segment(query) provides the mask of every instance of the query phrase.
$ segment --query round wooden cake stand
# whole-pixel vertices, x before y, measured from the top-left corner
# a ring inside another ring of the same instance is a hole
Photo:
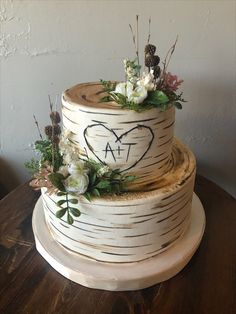
[[[189,261],[197,249],[201,241],[205,227],[205,215],[203,207],[198,197],[194,193],[193,197],[191,223],[190,227],[181,240],[164,252],[156,256],[140,262],[128,263],[111,263],[99,262],[82,256],[64,248],[64,247],[54,240],[47,226],[44,218],[44,214],[41,197],[39,198],[34,210],[32,222],[36,245],[37,250],[52,267],[65,277],[75,282],[87,287],[113,291],[136,290],[145,288],[166,280],[172,277],[182,270]]]

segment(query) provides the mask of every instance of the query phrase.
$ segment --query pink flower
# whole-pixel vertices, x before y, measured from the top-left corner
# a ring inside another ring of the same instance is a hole
[[[183,81],[184,80],[178,80],[178,77],[176,75],[172,75],[170,72],[166,73],[167,72],[163,73],[163,85],[164,89],[174,92],[177,91],[177,90]]]

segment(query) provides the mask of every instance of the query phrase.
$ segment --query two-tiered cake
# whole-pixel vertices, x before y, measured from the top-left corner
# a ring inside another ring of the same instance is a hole
[[[191,151],[178,141],[173,139],[174,115],[174,106],[163,112],[155,108],[140,113],[130,110],[121,109],[114,103],[99,103],[103,87],[98,83],[76,85],[62,95],[62,106],[63,125],[65,129],[70,131],[72,144],[79,147],[82,156],[87,156],[108,165],[113,169],[120,169],[134,174],[138,177],[127,187],[128,191],[120,195],[110,195],[94,198],[90,201],[86,200],[83,196],[77,197],[78,201],[76,205],[82,214],[69,226],[65,218],[57,219],[56,214],[58,208],[57,203],[60,198],[54,194],[48,194],[46,188],[43,189],[43,201],[46,220],[54,238],[67,248],[82,255],[99,261],[110,262],[135,262],[149,258],[167,249],[182,237],[190,223],[191,207],[195,174],[195,160]]]
[[[61,135],[60,114],[51,108],[50,118],[52,124],[45,127],[46,140],[40,133],[41,140],[35,143],[35,147],[41,154],[41,161],[31,161],[28,166],[35,171],[32,186],[42,189],[42,195],[35,208],[33,219],[33,227],[37,249],[54,268],[66,277],[85,286],[110,290],[128,290],[144,288],[172,277],[186,265],[200,243],[204,228],[204,213],[199,201],[193,193],[196,165],[194,156],[190,150],[174,137],[175,107],[182,108],[183,97],[177,91],[182,81],[166,70],[175,46],[175,42],[163,63],[163,69],[159,68],[160,57],[155,55],[156,47],[148,43],[145,47],[145,64],[148,70],[141,75],[138,57],[133,61],[124,59],[126,81],[122,82],[102,81],[98,83],[86,83],[77,85],[65,91],[62,97],[62,117],[63,131]]]

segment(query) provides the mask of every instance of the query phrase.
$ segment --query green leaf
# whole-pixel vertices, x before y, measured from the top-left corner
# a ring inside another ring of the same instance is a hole
[[[52,184],[61,191],[66,191],[62,181],[64,180],[64,176],[62,174],[58,173],[50,173],[48,177]]]
[[[112,97],[108,95],[109,96],[106,96],[102,97],[99,101],[99,103],[106,102],[110,102],[114,99],[110,98]]]
[[[74,221],[73,217],[68,213],[70,212],[67,212],[67,220],[68,224],[72,225]]]
[[[77,204],[78,202],[78,200],[76,199],[69,199],[68,201],[73,204]]]
[[[174,102],[175,107],[178,109],[182,109],[182,104],[179,102]]]
[[[91,196],[89,192],[87,192],[82,195],[85,197],[90,203],[92,199],[91,200]]]
[[[60,190],[57,194],[57,196],[64,196],[68,193],[65,192],[62,192]]]
[[[59,200],[57,203],[58,206],[60,206],[65,203],[66,203],[66,200]]]
[[[100,79],[100,81],[103,86],[103,90],[107,92],[113,91],[115,89],[116,85],[116,83],[111,81],[108,81]]]
[[[169,99],[167,95],[162,91],[151,91],[148,93],[148,97],[145,99],[144,104],[146,104],[159,105],[164,104],[169,102]]]
[[[39,171],[39,161],[34,159],[33,157],[30,161],[25,162],[25,164],[24,164],[28,171],[29,171],[30,175],[34,175],[35,173]]]
[[[79,217],[81,215],[81,211],[80,213],[79,209],[71,207],[69,207],[69,209],[72,215],[76,217]]]
[[[110,186],[110,182],[107,180],[102,180],[104,181],[100,181],[96,186],[96,188],[101,189],[105,189],[109,187]]]
[[[98,189],[94,188],[92,191],[92,194],[95,196],[100,196],[101,195]]]
[[[129,175],[125,177],[125,181],[128,182],[132,182],[137,179],[137,176],[136,176]]]
[[[95,172],[91,175],[90,180],[90,184],[93,186],[94,185],[97,178],[96,172]]]
[[[58,210],[55,214],[57,218],[62,218],[65,214],[67,210],[68,209],[65,208]]]

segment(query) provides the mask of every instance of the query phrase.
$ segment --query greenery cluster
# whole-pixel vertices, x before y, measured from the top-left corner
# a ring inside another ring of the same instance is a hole
[[[115,87],[111,90],[106,88],[106,86],[111,86],[112,83],[109,81],[100,80],[103,86],[103,90],[107,92],[107,95],[101,98],[100,102],[109,102],[113,101],[120,105],[124,109],[135,110],[133,111],[141,112],[153,108],[158,108],[162,111],[167,110],[170,106],[174,106],[178,109],[182,109],[182,105],[181,102],[186,102],[182,97],[182,93],[178,95],[174,93],[170,93],[168,94],[162,91],[158,90],[148,92],[148,96],[143,102],[142,104],[137,104],[133,102],[128,100],[127,97],[122,94],[118,93],[114,93]]]
[[[90,169],[89,176],[89,185],[87,190],[84,195],[90,202],[93,196],[100,196],[106,194],[118,194],[122,193],[125,189],[125,185],[130,182],[134,181],[137,177],[131,175],[123,174],[118,169],[112,170],[111,169],[107,172],[101,175],[100,172],[103,169],[104,165],[95,161],[90,159],[91,160],[86,161],[87,165]]]
[[[65,178],[58,170],[63,164],[63,157],[58,148],[53,150],[51,141],[47,140],[41,140],[35,142],[35,150],[41,154],[41,158],[40,161],[33,159],[25,164],[31,174],[36,176],[46,165],[53,166],[53,172],[47,174],[47,177],[58,192],[56,195],[62,198],[56,203],[59,209],[56,213],[57,218],[61,218],[66,215],[68,224],[73,224],[74,220],[73,216],[78,218],[80,215],[80,210],[72,206],[73,204],[77,204],[78,200],[75,193],[67,192],[64,183]],[[135,180],[136,176],[127,175],[120,172],[119,169],[112,170],[102,164],[90,159],[84,161],[85,163],[85,167],[89,169],[89,184],[87,189],[83,196],[89,201],[91,201],[93,197],[98,197],[105,194],[119,194],[124,192],[126,184]],[[103,171],[104,167],[107,170]]]
[[[104,166],[103,164],[95,162],[94,160],[86,160],[86,166],[90,169],[89,174],[89,185],[86,192],[82,195],[90,202],[93,197],[98,197],[105,194],[119,194],[123,192],[126,184],[133,181],[137,177],[129,175],[121,174],[118,169],[116,170],[110,170],[102,175],[99,173]],[[61,219],[67,213],[67,220],[68,224],[73,224],[74,220],[72,216],[79,217],[80,213],[79,209],[71,206],[71,204],[77,204],[78,200],[75,198],[68,198],[71,196],[75,196],[75,194],[66,192],[65,188],[63,184],[64,176],[59,173],[50,173],[49,178],[52,183],[59,191],[56,196],[63,196],[63,199],[59,200],[56,204],[60,209],[56,212],[56,216]],[[64,207],[61,205],[67,205]]]

